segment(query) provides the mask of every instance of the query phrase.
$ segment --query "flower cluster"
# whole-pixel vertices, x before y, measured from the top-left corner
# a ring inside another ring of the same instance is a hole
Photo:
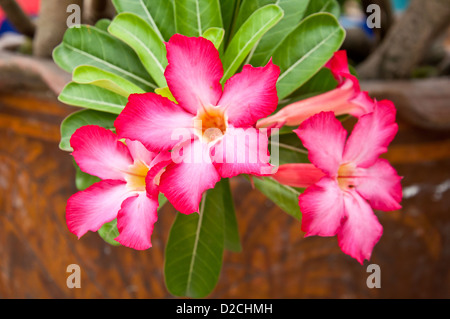
[[[374,246],[381,236],[382,228],[371,208],[388,211],[400,208],[401,193],[400,178],[387,161],[379,158],[396,134],[395,109],[391,102],[374,100],[361,90],[357,79],[349,71],[345,51],[338,51],[326,66],[338,82],[337,88],[327,93],[291,104],[272,116],[278,104],[276,85],[281,70],[270,61],[263,67],[244,66],[241,72],[233,76],[222,85],[223,69],[218,51],[211,42],[201,37],[195,38],[175,34],[166,45],[168,65],[164,73],[168,86],[165,96],[154,93],[129,95],[128,103],[114,123],[116,133],[94,125],[81,127],[72,135],[71,144],[75,161],[84,172],[99,177],[101,181],[74,195],[68,201],[66,212],[67,223],[70,231],[80,237],[88,231],[98,231],[102,225],[117,218],[119,236],[115,239],[124,246],[140,250],[149,248],[154,224],[157,220],[158,199],[161,192],[180,213],[187,214],[197,212],[203,193],[214,186],[220,179],[245,174],[260,176],[271,176],[281,183],[306,189],[298,200],[303,215],[302,228],[306,235],[337,236],[342,250],[362,263],[365,259],[369,259]],[[300,126],[295,131],[309,152],[310,164],[288,164],[280,166],[275,174],[271,164],[268,146],[269,140],[265,129],[284,126]],[[335,116],[348,113],[359,118],[348,140],[347,133]]]
[[[166,43],[168,64],[165,75],[173,100],[154,93],[131,94],[128,103],[115,122],[116,134],[96,126],[86,126],[76,130],[71,139],[74,159],[83,171],[103,179],[82,192],[77,193],[69,199],[66,211],[67,223],[70,231],[80,237],[89,230],[96,231],[104,224],[116,218],[120,236],[115,239],[123,245],[137,249],[146,249],[151,247],[150,237],[157,218],[158,196],[160,191],[180,213],[187,214],[197,212],[203,193],[214,186],[221,179],[243,174],[262,176],[270,175],[272,171],[268,149],[268,136],[256,128],[256,122],[274,112],[278,103],[276,84],[280,71],[271,61],[264,67],[244,66],[243,70],[229,79],[222,88],[223,67],[217,50],[211,42],[201,37],[195,38],[176,34]]]

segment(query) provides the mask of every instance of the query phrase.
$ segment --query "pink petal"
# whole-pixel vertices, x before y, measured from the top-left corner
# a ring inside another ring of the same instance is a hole
[[[101,127],[93,125],[80,127],[72,136],[70,142],[74,150],[72,154],[76,162],[83,171],[89,174],[100,177],[102,179],[125,180],[123,172],[127,170],[129,166],[134,162],[127,147],[122,142],[118,141],[118,137],[111,131]]]
[[[150,165],[150,168],[147,174],[146,179],[146,189],[148,196],[153,198],[157,198],[159,194],[159,184],[161,175],[163,172],[165,167],[171,163],[172,163],[171,154],[170,152],[166,152],[162,153],[159,153],[153,160]]]
[[[126,183],[121,181],[105,180],[94,184],[85,190],[77,193],[69,198],[66,209],[66,220],[69,230],[79,238],[84,235],[87,231],[96,231],[105,223],[109,222],[114,219],[121,208],[122,202],[127,198],[133,194],[126,189]]]
[[[279,167],[276,173],[271,176],[280,183],[286,185],[294,187],[302,188],[306,188],[318,182],[321,178],[325,176],[322,170],[318,169],[312,164],[291,163],[293,164],[286,164],[279,166]]]
[[[370,113],[361,117],[355,126],[347,142],[345,149],[343,158],[344,162],[351,162],[360,167],[368,167],[372,165],[382,153],[386,152],[388,146],[393,139],[398,130],[398,126],[395,122],[396,111],[392,102],[386,100],[377,102],[373,113]]]
[[[176,34],[166,43],[167,53],[167,58],[169,63],[165,71],[165,76],[170,90],[177,101],[185,110],[195,115],[197,114],[197,110],[203,105],[216,105],[222,93],[222,88],[220,81],[223,75],[223,67],[217,50],[209,40],[201,37],[195,38]]]
[[[350,74],[348,63],[347,54],[345,50],[342,50],[335,52],[333,56],[330,60],[325,66],[326,68],[330,69],[333,75],[340,84],[343,80],[344,80],[342,76],[342,75],[346,75]]]
[[[148,198],[145,192],[141,192],[137,195],[126,199],[123,203],[117,217],[117,225],[120,235],[115,240],[125,246],[138,250],[144,250],[151,247],[151,236],[154,228],[154,224],[157,220],[157,213],[158,203],[157,199]]]
[[[138,160],[146,164],[147,165],[149,165],[157,154],[158,153],[151,152],[140,142],[127,139],[126,144],[134,161]]]
[[[307,188],[299,197],[299,204],[302,215],[302,231],[306,232],[305,236],[310,236],[314,235],[323,236],[333,236],[337,233],[342,221],[345,216],[344,207],[343,194],[336,181],[327,177],[323,177],[319,182],[312,186]]]
[[[347,133],[340,122],[335,117],[333,112],[321,112],[302,123],[300,127],[296,130],[294,130],[302,141],[304,146],[309,150],[308,158],[317,167],[325,172],[328,176],[336,176],[337,173],[342,160],[342,156]]]
[[[363,265],[364,259],[370,260],[373,248],[380,238],[383,231],[382,227],[368,203],[359,195],[355,192],[346,192],[344,197],[345,209],[347,218],[346,218],[338,232],[338,241],[342,251],[356,259]]]
[[[161,176],[159,189],[179,212],[185,214],[189,214],[194,212],[198,212],[199,205],[202,195],[206,190],[214,187],[216,183],[220,180],[220,176],[210,159],[208,146],[199,140],[196,140],[184,145],[182,159],[178,158],[173,153],[172,158],[175,163],[169,164],[164,172]]]
[[[359,105],[351,103],[351,99],[355,97],[355,93],[352,87],[339,88],[313,97],[298,101],[283,107],[280,111],[273,115],[258,121],[257,127],[264,127],[285,125],[290,126],[297,126],[310,117],[323,111],[324,112],[331,111],[338,115],[355,113],[360,109]]]
[[[359,178],[356,187],[356,191],[369,202],[373,209],[388,211],[397,210],[401,208],[400,204],[402,197],[401,176],[400,178],[394,168],[389,164],[387,160],[382,159],[378,159],[375,164],[366,169],[362,169],[361,173],[364,177]]]
[[[178,105],[165,98],[153,93],[146,93],[144,94],[133,94],[129,96],[129,102],[122,112],[115,121],[115,127],[120,138],[127,138],[133,140],[138,140],[144,144],[149,150],[156,152],[169,150],[179,143],[179,134],[176,134],[177,130],[183,130],[189,133],[193,126],[193,116],[185,111]]]
[[[227,109],[226,113],[229,121],[234,127],[241,127],[254,126],[256,121],[269,115],[275,111],[278,103],[278,99],[276,85],[280,71],[279,67],[273,64],[271,59],[265,67],[259,67],[255,68],[250,65],[245,65],[242,71],[232,77],[225,83],[223,95],[218,104]]]
[[[257,129],[251,127],[246,129],[229,127],[221,141],[214,145],[211,152],[214,163],[221,177],[226,178],[236,176],[240,174],[247,174],[261,176],[271,175],[272,170],[272,165],[269,163],[270,159],[270,155],[268,151],[268,139],[266,134],[262,133]]]

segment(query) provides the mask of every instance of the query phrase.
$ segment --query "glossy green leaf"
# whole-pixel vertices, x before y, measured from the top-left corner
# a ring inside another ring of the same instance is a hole
[[[316,13],[326,12],[330,13],[336,17],[337,18],[339,18],[340,14],[340,7],[339,3],[335,0],[310,0],[308,7],[305,13],[305,17]]]
[[[101,30],[105,32],[107,32],[107,30],[111,22],[111,20],[107,19],[101,19],[97,21],[95,25],[96,28]]]
[[[179,33],[188,36],[202,36],[207,29],[214,27],[223,28],[223,25],[219,0],[175,0],[174,3],[175,11],[176,27],[177,33]]]
[[[74,69],[73,76],[73,81],[77,83],[84,84],[90,84],[106,89],[123,96],[127,98],[130,94],[137,93],[144,93],[146,92],[131,82],[113,73],[108,72],[93,66],[80,66]]]
[[[214,288],[218,280],[221,271],[224,246],[224,208],[224,179],[216,184],[215,188],[207,191],[204,195],[200,207],[199,215],[195,213],[188,215],[178,214],[171,229],[166,248],[164,272],[166,285],[170,293],[176,296],[196,298],[202,298],[208,295]]]
[[[327,13],[318,13],[310,16],[302,21],[296,29],[286,38],[275,52],[273,56],[273,62],[280,67],[281,72],[277,84],[278,98],[282,99],[289,95],[300,87],[319,71],[339,48],[343,42],[345,37],[345,32],[335,17]]]
[[[127,103],[127,98],[103,88],[88,84],[82,84],[71,82],[63,89],[58,98],[62,102],[71,105],[115,114],[119,114],[123,109]]]
[[[95,27],[82,25],[78,28],[69,28],[66,32],[62,43],[53,51],[53,59],[61,68],[71,73],[77,67],[81,65],[91,65],[124,78],[138,86],[146,92],[152,91],[156,86],[150,76],[146,71],[135,52],[127,45],[115,37]]]
[[[263,7],[270,4],[275,4],[277,0],[241,0],[235,19],[234,23],[232,37],[239,29],[249,18],[254,12]]]
[[[120,246],[121,244],[114,239],[116,238],[120,235],[117,226],[117,219],[115,219],[110,222],[106,223],[97,231],[100,237],[106,242],[114,246]]]
[[[114,129],[114,122],[117,116],[113,114],[98,111],[90,110],[82,110],[73,113],[66,117],[61,124],[61,138],[59,146],[61,150],[72,152],[73,150],[70,144],[70,139],[73,133],[79,128],[86,125],[97,125],[109,129]]]
[[[263,177],[261,178],[253,178],[254,186],[259,190],[267,197],[284,211],[298,220],[301,221],[301,215],[298,200],[300,193],[301,192],[296,189],[279,183],[271,177]]]
[[[137,15],[130,13],[122,13],[114,18],[108,29],[110,33],[129,45],[137,54],[145,68],[155,81],[159,88],[167,86],[166,80],[164,76],[164,71],[167,65],[166,50],[164,43],[158,36],[158,35],[148,23]]]
[[[257,45],[252,51],[247,59],[252,66],[265,66],[275,51],[286,37],[294,30],[303,17],[308,4],[310,0],[281,0],[276,2],[284,12],[283,18],[263,36]]]
[[[224,38],[225,31],[223,30],[225,29],[220,28],[212,27],[214,28],[210,28],[205,31],[202,36],[207,39],[211,41],[218,50],[219,50],[220,47]]]
[[[222,84],[236,72],[252,49],[265,33],[273,27],[283,16],[283,12],[277,5],[267,5],[254,12],[239,29],[231,41],[225,52],[223,59],[224,71],[224,75],[222,79]]]
[[[221,181],[223,184],[223,195],[225,226],[225,249],[236,252],[240,252],[242,249],[239,232],[238,224],[235,211],[233,199],[230,187],[229,179],[224,179]]]
[[[118,14],[125,12],[133,13],[141,17],[150,25],[162,41],[168,41],[173,34],[175,34],[175,28],[174,11],[173,0],[112,0]]]
[[[237,12],[238,12],[241,0],[220,0],[221,12],[222,15],[223,27],[225,31],[225,35],[224,44],[228,43],[235,16],[237,16]]]
[[[161,88],[155,89],[155,93],[163,97],[165,97],[172,101],[172,102],[177,103],[177,102],[172,93],[168,87],[163,87],[165,88]]]

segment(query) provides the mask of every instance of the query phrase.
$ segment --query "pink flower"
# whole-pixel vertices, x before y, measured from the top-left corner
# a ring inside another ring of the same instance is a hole
[[[305,120],[313,115],[323,111],[333,111],[335,115],[350,114],[358,118],[363,115],[372,111],[375,103],[369,96],[367,92],[361,91],[358,79],[350,73],[347,60],[346,51],[338,51],[325,66],[330,69],[334,77],[338,82],[337,88],[329,92],[299,101],[286,106],[277,113],[258,122],[257,127],[280,127],[284,125],[291,126],[295,126],[299,125]]]
[[[111,131],[98,126],[90,125],[79,128],[71,137],[71,145],[74,150],[72,155],[82,171],[103,179],[85,190],[77,193],[69,198],[66,209],[66,219],[69,230],[79,238],[89,231],[98,231],[102,225],[117,218],[117,224],[120,235],[115,240],[125,246],[140,250],[151,248],[151,237],[153,226],[157,219],[158,197],[158,184],[160,175],[164,166],[170,162],[170,154],[166,153],[157,154],[150,152],[138,141],[126,140],[125,144]]]
[[[165,71],[165,76],[170,90],[177,103],[153,93],[130,95],[128,104],[118,117],[115,123],[119,137],[141,141],[151,151],[171,151],[174,162],[169,165],[161,177],[160,190],[179,212],[186,214],[197,212],[203,192],[213,187],[220,179],[235,176],[239,174],[270,175],[272,166],[268,162],[268,137],[255,128],[256,121],[272,113],[276,108],[278,101],[276,85],[280,69],[270,61],[265,67],[256,68],[245,64],[241,73],[235,75],[226,82],[223,89],[220,81],[223,75],[223,69],[218,52],[210,41],[203,38],[188,37],[175,34],[166,45],[168,65]]]
[[[395,122],[395,108],[390,101],[376,102],[374,111],[361,117],[346,142],[347,133],[332,112],[322,112],[303,122],[296,132],[309,152],[309,158],[312,164],[294,164],[282,165],[274,176],[279,182],[298,187],[308,187],[299,197],[299,204],[303,215],[302,228],[306,236],[316,235],[323,236],[332,236],[337,235],[339,244],[343,252],[355,258],[361,263],[366,259],[370,259],[373,248],[382,234],[382,227],[371,209],[387,211],[400,209],[402,193],[400,181],[401,179],[387,161],[378,156],[387,151],[387,147],[394,137],[398,128]]]

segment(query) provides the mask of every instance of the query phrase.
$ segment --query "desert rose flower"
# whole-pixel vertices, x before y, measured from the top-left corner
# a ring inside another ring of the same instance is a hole
[[[80,127],[71,137],[71,145],[74,150],[72,155],[82,171],[103,179],[85,190],[77,193],[69,198],[66,209],[66,219],[69,230],[79,238],[89,231],[98,231],[102,225],[117,218],[117,224],[120,235],[115,240],[125,246],[139,250],[143,250],[151,247],[151,238],[153,226],[157,219],[158,197],[159,193],[158,188],[159,179],[164,167],[171,161],[169,153],[161,153],[157,154],[149,151],[138,141],[125,140],[125,145],[112,131],[94,125]]]
[[[197,212],[203,192],[213,187],[220,179],[235,176],[239,174],[270,175],[272,166],[269,164],[267,135],[254,128],[257,121],[275,111],[278,101],[276,84],[279,74],[279,67],[270,62],[264,67],[244,66],[242,72],[231,77],[224,85],[223,90],[220,81],[223,76],[223,67],[217,50],[209,40],[201,37],[188,37],[175,34],[166,45],[168,64],[165,75],[170,91],[175,99],[176,103],[165,97],[152,93],[130,95],[128,103],[115,122],[119,137],[141,141],[148,149],[156,152],[163,151],[171,151],[173,161],[161,176],[160,190],[179,212],[186,214]]]
[[[358,79],[350,73],[348,66],[346,51],[341,50],[335,53],[331,60],[324,66],[330,69],[334,77],[338,82],[337,88],[331,91],[309,98],[288,105],[275,114],[259,121],[257,127],[280,127],[284,125],[291,126],[298,126],[305,120],[313,115],[323,111],[332,111],[336,115],[341,115],[348,114],[359,117],[373,110],[374,104],[374,100],[370,98],[367,92],[361,91]]]
[[[378,157],[384,153],[397,132],[398,127],[395,121],[395,108],[390,101],[376,102],[374,111],[360,117],[350,136],[346,141],[347,133],[332,112],[321,112],[303,122],[296,132],[309,152],[309,159],[312,164],[283,164],[273,177],[281,183],[296,187],[307,187],[304,193],[299,196],[299,203],[302,214],[302,229],[306,236],[337,236],[342,251],[363,263],[364,259],[370,259],[373,248],[382,235],[382,227],[372,209],[390,211],[399,209],[402,195],[400,177],[387,161]]]

